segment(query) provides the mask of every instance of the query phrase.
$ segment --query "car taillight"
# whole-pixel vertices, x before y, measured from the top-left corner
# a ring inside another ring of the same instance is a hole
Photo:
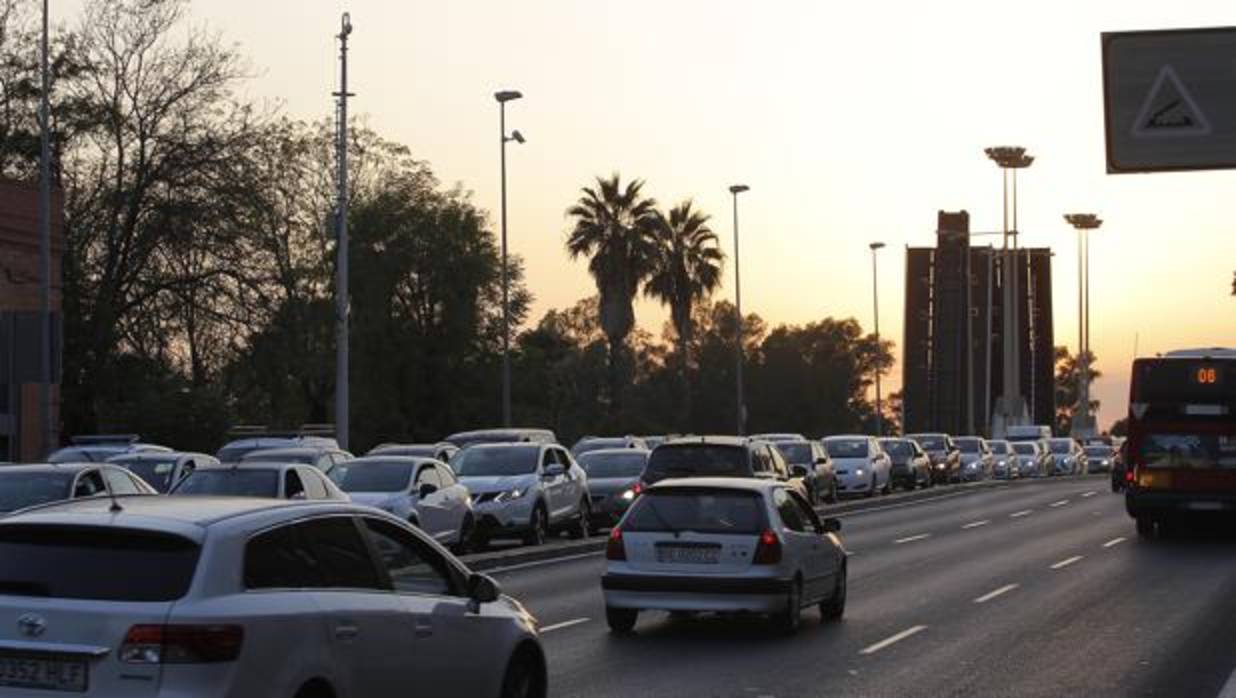
[[[631,489],[632,489],[633,494],[637,497],[641,495],[645,488],[645,487],[642,481],[637,481]]]
[[[1131,485],[1135,483],[1136,479],[1136,466],[1128,468],[1125,473],[1125,479],[1126,483]]]
[[[236,625],[165,625],[145,624],[132,626],[127,633],[119,654],[121,661],[134,664],[178,664],[209,663],[234,661],[239,655],[243,640],[243,627]]]
[[[758,543],[753,558],[753,564],[761,565],[776,564],[780,562],[782,558],[782,548],[780,540],[771,529],[767,529],[759,536]]]
[[[607,541],[606,550],[606,559],[613,561],[626,561],[626,555],[622,532],[620,528],[614,527],[611,531]]]

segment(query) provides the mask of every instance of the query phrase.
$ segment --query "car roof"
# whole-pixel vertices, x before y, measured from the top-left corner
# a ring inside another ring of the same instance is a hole
[[[860,439],[864,440],[872,437],[862,434],[840,434],[838,435],[834,435],[823,438],[822,441],[846,439]]]
[[[686,446],[691,445],[711,445],[741,447],[746,447],[751,441],[746,437],[742,437],[726,435],[701,435],[697,436],[683,437],[676,438],[660,445],[657,448]]]
[[[379,463],[395,463],[418,464],[424,463],[441,464],[441,462],[433,458],[416,456],[386,455],[378,453],[376,454],[371,454],[348,461],[346,465],[350,469],[360,465]]]
[[[577,458],[591,457],[597,455],[614,455],[637,454],[646,456],[651,453],[651,449],[639,448],[606,448],[604,449],[597,449],[589,451],[576,457]]]
[[[119,463],[149,461],[165,461],[169,459],[178,459],[184,457],[200,457],[211,458],[213,461],[213,456],[204,453],[183,451],[172,451],[168,452],[154,451],[139,451],[141,452],[122,453],[109,458],[104,462],[113,463]]]
[[[229,471],[282,470],[295,467],[302,468],[310,468],[314,467],[303,463],[274,461],[244,461],[236,463],[205,464],[201,467],[196,468],[194,472],[213,471]]]
[[[786,487],[786,483],[774,480],[758,478],[700,477],[702,478],[674,478],[662,480],[650,486],[648,491],[675,488],[699,488],[728,489],[757,492],[765,492]]]
[[[2,469],[0,473],[27,472],[37,472],[75,474],[87,469],[108,465],[119,467],[105,462],[67,462],[54,464],[48,463],[31,463],[7,465]]]
[[[264,458],[288,456],[316,455],[326,451],[335,450],[327,447],[299,446],[298,447],[278,448],[262,449],[250,452],[242,456],[242,462],[249,462],[250,457],[255,458],[260,457]]]

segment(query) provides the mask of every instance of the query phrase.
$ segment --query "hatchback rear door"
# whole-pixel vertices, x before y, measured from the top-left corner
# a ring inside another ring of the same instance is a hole
[[[760,534],[767,528],[766,504],[761,493],[747,490],[695,487],[675,487],[646,491],[623,521],[622,528],[628,563],[632,569],[642,572],[687,575],[735,575],[750,568]]]

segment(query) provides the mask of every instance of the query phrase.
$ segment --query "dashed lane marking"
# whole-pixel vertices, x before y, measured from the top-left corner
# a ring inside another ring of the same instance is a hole
[[[1126,537],[1118,537],[1106,542],[1101,546],[1104,548],[1110,548],[1121,543],[1126,541]]]
[[[898,545],[917,541],[926,539],[931,537],[931,534],[924,533],[894,540],[893,543]]]
[[[1029,510],[1024,510],[1010,514],[1010,518],[1018,518],[1030,515],[1034,511],[1031,509],[1027,509]]]
[[[1050,504],[1048,507],[1055,508],[1069,504],[1069,500],[1060,500]]]
[[[541,629],[541,633],[547,633],[571,627],[589,622],[590,618],[583,617],[562,622],[542,627]]]
[[[1081,560],[1085,556],[1078,555],[1060,561],[1050,566],[1050,569],[1057,570],[1067,567]]]
[[[928,627],[923,625],[918,625],[907,629],[881,641],[871,645],[861,650],[860,654],[865,655],[873,654],[921,632]]]
[[[990,523],[990,520],[982,520],[973,522],[961,526],[962,530],[975,528],[987,525]]]
[[[979,604],[985,603],[1019,588],[1019,584],[1008,584],[984,595],[974,599],[974,603]]]

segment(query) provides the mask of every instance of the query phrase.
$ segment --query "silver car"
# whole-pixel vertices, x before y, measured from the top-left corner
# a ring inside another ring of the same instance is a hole
[[[29,464],[7,465],[0,469],[0,514],[61,500],[118,495],[154,495],[159,493],[139,477],[116,465],[97,463],[61,463],[57,464]]]
[[[818,604],[824,619],[837,620],[844,614],[846,594],[846,552],[837,536],[841,523],[834,518],[821,521],[813,509],[793,487],[783,482],[745,478],[693,478],[664,480],[647,489],[611,534],[607,543],[607,565],[602,581],[608,626],[618,634],[632,631],[642,610],[674,611],[749,612],[769,614],[782,630],[792,633],[798,629],[802,608]]]
[[[324,500],[347,501],[349,497],[315,466],[293,463],[273,463],[255,462],[248,463],[198,468],[179,482],[168,492],[172,496],[232,496],[300,500]]]
[[[960,477],[962,482],[978,481],[991,477],[994,464],[994,460],[987,442],[979,437],[955,437],[954,441],[960,451]]]
[[[1050,458],[1040,442],[1034,441],[1018,441],[1011,444],[1014,451],[1019,456],[1021,477],[1026,478],[1034,478],[1043,477],[1049,474]]]
[[[387,514],[346,502],[283,502],[237,498],[124,497],[118,512],[104,498],[41,507],[0,522],[0,692],[7,698],[36,698],[62,694],[125,698],[199,696],[225,698],[330,696],[377,698],[408,695],[411,686],[431,687],[430,694],[448,696],[546,695],[545,663],[534,618],[517,602],[502,595],[493,579],[474,573],[417,529]]]
[[[594,528],[605,528],[614,525],[625,513],[638,494],[640,477],[646,467],[650,453],[647,449],[625,448],[588,451],[577,458],[578,462],[588,475],[588,484],[591,501],[591,515]]]
[[[219,465],[218,459],[203,453],[147,451],[108,457],[107,462],[125,468],[142,479],[160,493],[166,493],[178,482],[200,466],[207,467]]]
[[[403,456],[432,458],[447,464],[460,449],[447,441],[431,444],[408,444],[390,443],[380,444],[369,451],[366,455],[371,456],[379,455],[388,456]]]
[[[867,497],[873,497],[877,492],[887,494],[891,492],[892,483],[891,472],[891,460],[874,437],[857,435],[827,437],[821,441],[833,463],[839,494],[860,494]]]
[[[1021,457],[1009,442],[1004,440],[993,440],[988,443],[993,458],[992,469],[993,477],[997,479],[1013,479],[1022,477],[1022,470]]]
[[[476,528],[470,494],[467,488],[458,481],[449,466],[433,459],[395,456],[366,456],[337,467],[331,477],[354,502],[384,510],[422,529],[441,544],[453,546],[457,553],[465,552],[472,540]]]

